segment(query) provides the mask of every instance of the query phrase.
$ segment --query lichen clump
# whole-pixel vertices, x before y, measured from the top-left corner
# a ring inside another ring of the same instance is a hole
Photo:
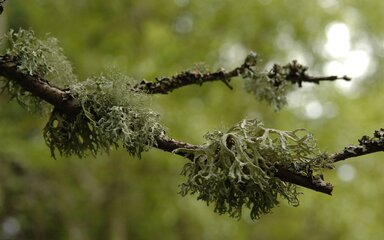
[[[77,82],[77,78],[73,71],[71,64],[63,53],[62,49],[58,44],[58,40],[55,38],[48,35],[43,39],[37,38],[32,30],[27,30],[21,29],[18,31],[11,30],[1,38],[1,44],[7,46],[3,54],[6,59],[16,64],[19,71],[25,74],[33,76],[37,76],[47,81],[51,84],[58,87],[65,88],[74,83]],[[34,111],[41,111],[43,101],[39,98],[34,97],[31,93],[26,91],[16,83],[7,79],[3,79],[0,89],[8,92],[12,98],[16,99],[21,105],[27,109]]]
[[[34,31],[21,29],[18,31],[10,30],[2,39],[8,46],[5,52],[6,55],[16,62],[19,71],[31,75],[35,75],[48,81],[56,86],[65,87],[78,81],[73,71],[72,66],[64,54],[62,49],[59,45],[57,39],[48,35],[41,39],[36,37]]]
[[[280,71],[273,75],[271,75],[271,72],[266,72],[258,69],[259,58],[256,53],[251,52],[246,58],[245,62],[250,68],[245,70],[242,76],[244,79],[244,89],[248,92],[253,94],[258,100],[267,102],[270,105],[276,110],[279,110],[287,104],[286,96],[291,87],[292,84],[287,81],[286,78],[288,72],[284,71]]]
[[[295,185],[282,181],[273,175],[277,172],[276,165],[284,165],[296,173],[309,176],[315,171],[331,167],[330,160],[323,154],[319,152],[313,139],[312,135],[303,130],[289,131],[283,131],[267,128],[258,120],[244,120],[225,133],[218,131],[206,134],[207,144],[196,150],[180,149],[176,151],[185,152],[194,156],[193,160],[185,165],[182,172],[187,178],[186,182],[181,185],[181,195],[197,194],[199,199],[214,205],[214,211],[221,214],[228,213],[231,217],[240,218],[243,207],[249,207],[251,219],[257,219],[263,214],[268,213],[279,203],[278,196],[285,198],[291,204],[295,206],[299,205],[298,192]]]
[[[88,150],[95,155],[101,152],[107,152],[112,148],[122,145],[132,156],[140,157],[143,152],[156,145],[158,137],[164,135],[164,129],[159,123],[159,115],[148,108],[148,95],[134,87],[140,83],[122,74],[111,73],[96,75],[82,82],[78,81],[55,38],[37,39],[33,31],[21,30],[17,32],[11,31],[2,39],[7,40],[9,47],[1,58],[7,64],[13,64],[23,74],[37,77],[37,81],[47,81],[47,85],[54,86],[66,92],[65,96],[76,102],[77,113],[64,113],[53,109],[49,120],[44,129],[44,137],[53,157],[58,153],[65,156],[76,155],[83,158]],[[275,175],[281,166],[288,170],[306,177],[319,177],[314,172],[331,166],[330,158],[319,152],[311,135],[304,130],[282,131],[264,127],[259,120],[244,120],[226,132],[216,131],[205,135],[207,143],[195,149],[176,149],[193,160],[185,165],[182,172],[188,179],[181,186],[181,195],[197,194],[199,199],[214,205],[215,211],[221,214],[226,213],[233,217],[240,218],[244,206],[250,209],[252,219],[257,219],[262,214],[270,212],[272,208],[278,204],[278,196],[284,198],[295,207],[299,204],[297,186],[280,180]],[[243,65],[247,67],[242,74],[246,89],[279,109],[286,103],[287,79],[305,74],[306,69],[297,63],[281,67],[275,66],[271,72],[265,73],[256,70],[257,56],[251,52]],[[42,101],[11,80],[4,79],[4,84],[1,88],[29,108],[33,106],[38,109]],[[322,184],[322,178],[315,178]]]
[[[134,80],[121,74],[111,73],[91,77],[82,82],[78,81],[56,38],[48,36],[42,39],[37,38],[32,30],[25,30],[21,29],[17,32],[12,30],[2,38],[2,43],[8,46],[2,58],[15,65],[18,71],[26,75],[35,76],[43,81],[47,81],[49,85],[65,90],[76,100],[80,108],[79,113],[74,116],[54,110],[50,113],[50,118],[44,129],[44,138],[54,158],[57,152],[64,156],[77,155],[83,158],[88,150],[95,155],[100,152],[107,152],[113,147],[123,146],[131,155],[140,157],[142,152],[156,144],[155,137],[161,134],[164,128],[158,123],[159,115],[148,108],[148,96],[143,93],[133,90],[133,86],[138,83]],[[14,81],[4,78],[4,83],[1,87],[28,109],[39,111],[43,110],[42,99],[33,96],[30,92],[26,91]]]
[[[79,156],[84,156],[86,150],[90,150],[92,154],[96,155],[100,151],[108,152],[111,147],[116,147],[121,144],[131,155],[140,157],[142,152],[147,150],[156,144],[155,137],[159,135],[164,131],[162,126],[158,122],[159,115],[146,107],[145,106],[147,96],[142,93],[133,91],[132,86],[136,83],[132,79],[123,75],[110,73],[92,77],[83,82],[75,84],[70,86],[71,92],[73,96],[80,104],[83,111],[76,116],[69,116],[59,113],[53,113],[44,130],[44,135],[47,143],[51,150],[53,157],[57,149],[61,155],[70,155],[75,154]]]

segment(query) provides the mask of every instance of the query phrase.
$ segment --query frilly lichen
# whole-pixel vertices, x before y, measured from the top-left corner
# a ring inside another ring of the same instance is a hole
[[[92,77],[83,82],[79,82],[73,72],[71,65],[58,45],[57,39],[47,36],[43,39],[37,38],[32,30],[25,30],[21,29],[17,32],[12,30],[3,37],[2,43],[7,45],[4,57],[17,65],[18,71],[28,75],[36,76],[46,81],[51,85],[70,92],[73,98],[78,102],[82,109],[75,117],[53,110],[49,120],[44,129],[44,137],[54,157],[56,151],[63,155],[70,155],[75,154],[82,157],[88,149],[94,155],[101,151],[108,151],[112,147],[116,147],[121,144],[132,155],[140,157],[141,153],[156,144],[155,137],[164,131],[158,121],[158,114],[147,108],[148,98],[141,93],[132,90],[136,82],[130,78],[120,74],[103,74]],[[38,111],[42,109],[42,100],[36,97],[11,80],[4,79],[2,89],[10,93],[11,97],[16,98],[23,106]]]
[[[287,104],[286,96],[292,85],[285,79],[286,75],[283,73],[279,73],[275,76],[271,78],[270,73],[259,70],[257,65],[260,61],[258,55],[255,53],[251,52],[247,57],[245,61],[251,68],[245,70],[242,76],[244,79],[244,87],[246,91],[253,94],[258,100],[267,102],[267,103],[275,108],[275,110],[279,110]]]
[[[178,149],[177,151],[185,152],[194,156],[193,160],[185,165],[182,172],[187,178],[186,182],[181,185],[181,195],[197,194],[199,198],[208,204],[214,204],[214,211],[220,214],[228,213],[231,217],[240,218],[243,207],[250,208],[251,219],[258,219],[261,214],[269,213],[278,203],[278,195],[284,198],[291,204],[295,206],[299,205],[298,192],[295,185],[285,182],[274,176],[277,164],[286,166],[291,170],[297,173],[309,176],[312,172],[331,167],[331,163],[325,155],[319,152],[311,135],[304,130],[288,131],[283,131],[267,128],[258,120],[243,120],[225,133],[218,131],[206,134],[207,144],[196,150]]]
[[[18,31],[10,30],[2,39],[3,42],[8,45],[5,52],[7,56],[11,57],[13,61],[17,63],[19,71],[31,75],[36,75],[48,81],[54,85],[60,87],[66,87],[76,82],[77,80],[70,63],[64,54],[62,49],[58,44],[58,40],[55,38],[47,35],[42,39],[36,37],[34,31],[21,29]]]
[[[17,63],[18,70],[25,74],[38,76],[54,86],[66,89],[78,103],[81,109],[80,113],[74,116],[53,110],[44,131],[44,136],[53,156],[58,152],[63,155],[77,155],[81,157],[88,151],[95,155],[100,152],[122,145],[131,155],[140,157],[141,153],[156,145],[156,137],[163,133],[163,128],[158,122],[159,115],[147,108],[147,95],[132,89],[139,83],[121,74],[103,74],[91,77],[83,82],[78,82],[56,39],[49,37],[43,40],[37,39],[32,31],[21,30],[18,32],[10,31],[4,39],[8,40],[9,46],[5,53],[11,61]],[[272,208],[278,204],[278,195],[284,198],[292,205],[299,205],[298,192],[295,185],[284,182],[275,176],[278,165],[283,165],[293,172],[312,177],[312,173],[331,166],[328,158],[319,152],[311,135],[304,130],[288,131],[281,131],[264,127],[259,120],[244,120],[225,133],[217,131],[205,135],[208,143],[196,149],[178,149],[177,151],[188,153],[188,156],[194,156],[193,160],[185,165],[182,172],[188,179],[181,186],[181,194],[195,193],[208,204],[214,204],[216,213],[227,213],[239,219],[244,207],[250,208],[252,219],[257,219],[262,214],[270,212]],[[242,73],[246,81],[245,86],[247,90],[254,93],[257,97],[270,103],[278,109],[284,106],[287,83],[284,79],[289,72],[284,68],[276,68],[273,74],[254,71],[249,69]],[[28,107],[32,105],[38,106],[41,101],[10,80],[5,80],[4,89]],[[257,56],[252,54],[246,59],[251,65],[256,65]]]
[[[20,72],[30,75],[35,75],[45,80],[58,87],[65,88],[77,81],[71,65],[63,53],[63,51],[58,44],[58,40],[55,38],[47,35],[44,39],[37,38],[32,30],[27,30],[21,29],[18,31],[11,30],[1,38],[1,44],[7,47],[3,53],[8,59],[17,64],[17,67]],[[19,85],[6,79],[5,78],[0,89],[7,91],[11,97],[17,99],[19,103],[28,109],[37,110],[41,110],[42,99],[36,98],[30,93],[21,88]]]
[[[158,114],[145,107],[146,97],[143,93],[132,91],[132,87],[135,82],[130,78],[120,74],[100,74],[102,75],[92,77],[83,82],[72,85],[69,87],[74,98],[78,101],[81,106],[83,111],[75,117],[69,116],[59,113],[53,113],[44,131],[44,135],[47,143],[50,148],[53,156],[57,149],[61,155],[69,155],[76,154],[81,157],[88,149],[95,155],[100,151],[104,151],[108,152],[111,147],[116,147],[121,144],[131,155],[140,157],[142,152],[147,150],[151,147],[156,144],[155,136],[160,135],[163,130],[162,126],[158,122]]]

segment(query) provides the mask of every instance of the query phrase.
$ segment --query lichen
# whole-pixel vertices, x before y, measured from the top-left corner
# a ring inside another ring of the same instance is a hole
[[[287,73],[282,71],[273,76],[269,73],[259,69],[258,64],[260,60],[257,54],[251,52],[247,57],[245,61],[250,68],[245,70],[242,75],[244,82],[244,89],[248,92],[253,94],[258,100],[263,101],[274,107],[275,110],[279,110],[287,104],[286,96],[288,92],[291,88],[291,84],[286,80]]]
[[[158,123],[158,114],[144,106],[148,97],[142,93],[133,91],[132,86],[137,83],[130,78],[120,74],[114,74],[110,73],[92,77],[83,82],[74,84],[69,87],[73,96],[81,106],[83,111],[75,117],[55,112],[51,116],[51,118],[45,128],[44,135],[47,143],[51,150],[53,157],[57,149],[61,155],[70,155],[75,154],[81,157],[85,155],[85,150],[90,150],[95,155],[101,151],[108,152],[111,147],[116,147],[121,144],[131,155],[140,157],[142,152],[147,150],[156,144],[155,137],[159,135],[163,130],[162,126]]]
[[[95,155],[100,152],[108,152],[111,147],[117,147],[121,144],[132,155],[140,157],[142,152],[156,144],[155,136],[159,135],[164,130],[158,122],[159,115],[148,108],[148,96],[140,92],[133,90],[133,86],[138,83],[132,79],[121,74],[111,73],[91,77],[80,83],[73,72],[71,65],[63,53],[63,49],[58,46],[58,39],[48,36],[42,39],[37,38],[32,30],[25,30],[21,29],[17,32],[12,30],[3,37],[2,43],[9,46],[4,52],[6,59],[16,64],[18,71],[27,75],[35,76],[46,81],[51,85],[69,92],[82,109],[78,114],[74,116],[54,110],[51,113],[50,118],[44,129],[44,137],[54,157],[56,152],[66,156],[75,154],[82,158],[88,150]],[[18,100],[24,107],[38,111],[43,110],[42,100],[36,97],[11,80],[4,79],[2,89]]]
[[[32,30],[27,30],[21,29],[18,31],[11,30],[1,38],[1,45],[6,46],[6,50],[2,53],[6,56],[6,58],[16,64],[19,71],[25,74],[38,76],[53,85],[61,88],[65,88],[74,83],[77,82],[77,78],[73,72],[72,66],[63,53],[62,49],[58,44],[58,40],[55,38],[48,35],[42,39],[37,38]],[[33,96],[32,94],[26,91],[19,85],[5,78],[0,87],[2,91],[6,91],[10,94],[11,98],[15,98],[23,107],[33,111],[42,111],[42,100]]]
[[[314,172],[332,166],[330,160],[323,154],[319,152],[311,134],[303,130],[287,131],[265,128],[259,120],[243,120],[225,133],[218,131],[208,133],[205,137],[208,142],[197,150],[178,149],[177,151],[185,152],[194,156],[193,161],[186,163],[181,174],[187,177],[186,182],[181,184],[181,194],[184,196],[188,194],[197,194],[199,199],[204,201],[208,204],[214,204],[214,211],[220,214],[228,213],[231,217],[240,218],[243,207],[250,208],[251,219],[257,219],[263,214],[268,213],[279,203],[278,196],[284,198],[291,204],[295,206],[299,204],[297,189],[295,185],[285,182],[274,176],[277,171],[276,166],[281,165],[287,166],[290,170],[296,173],[309,176]]]
[[[12,99],[16,100],[19,104],[21,106],[29,111],[43,113],[45,109],[43,106],[43,102],[44,103],[42,99],[35,96],[31,93],[27,91],[18,84],[15,82],[11,80],[3,78],[1,78],[0,85],[0,94],[6,92],[10,97]]]
[[[101,152],[107,152],[114,147],[122,146],[133,156],[139,156],[156,144],[156,138],[164,133],[164,129],[159,123],[159,115],[148,108],[148,95],[134,88],[140,83],[122,74],[110,73],[93,76],[82,82],[78,82],[56,39],[49,37],[43,40],[37,39],[32,31],[21,30],[18,32],[10,31],[6,36],[9,46],[5,53],[8,60],[17,64],[18,71],[47,81],[53,86],[66,89],[78,104],[80,109],[77,115],[69,115],[54,109],[44,130],[44,137],[54,158],[57,152],[65,156],[72,155],[85,156],[88,151],[95,155]],[[185,165],[182,172],[187,178],[185,183],[181,184],[181,195],[197,194],[199,199],[215,206],[214,211],[222,214],[227,213],[234,218],[240,218],[244,207],[249,208],[252,219],[258,219],[262,214],[269,213],[279,202],[280,196],[296,207],[299,203],[297,189],[295,185],[283,181],[275,176],[279,166],[283,166],[290,171],[308,177],[318,177],[312,173],[333,166],[328,157],[319,151],[311,134],[304,130],[282,131],[264,127],[259,120],[244,120],[225,132],[217,131],[206,134],[207,143],[195,149],[176,149],[194,158]],[[296,64],[280,67],[276,65],[271,72],[265,73],[256,70],[257,56],[251,53],[246,60],[248,67],[242,74],[246,89],[279,109],[286,103],[285,97],[288,86],[287,79],[295,74],[305,73],[305,68]],[[12,96],[28,107],[40,107],[41,100],[35,97],[11,80],[6,80],[2,90],[7,90]],[[321,177],[316,179],[323,185]]]
[[[18,31],[10,30],[2,39],[3,43],[9,45],[6,49],[5,54],[10,57],[13,61],[17,63],[19,71],[31,75],[36,75],[48,81],[54,85],[60,87],[65,87],[78,81],[73,72],[72,66],[64,54],[62,49],[59,45],[57,39],[48,35],[41,39],[36,37],[34,31],[21,29]]]

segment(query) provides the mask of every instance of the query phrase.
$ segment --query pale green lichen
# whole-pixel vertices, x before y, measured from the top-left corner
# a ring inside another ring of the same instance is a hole
[[[65,88],[78,81],[73,72],[71,64],[66,58],[58,44],[58,40],[55,38],[47,36],[43,39],[37,38],[32,30],[27,30],[21,29],[18,31],[11,30],[2,37],[1,44],[6,47],[5,51],[3,53],[6,59],[16,64],[19,71],[25,74],[38,76],[41,78],[58,87]],[[12,98],[16,99],[23,107],[33,111],[42,111],[42,100],[33,96],[32,94],[26,91],[19,85],[7,79],[4,79],[0,87],[2,91],[8,92]]]
[[[76,116],[71,116],[61,112],[53,111],[47,124],[44,129],[44,137],[54,157],[56,152],[66,156],[75,154],[81,157],[88,151],[95,155],[101,151],[109,151],[111,147],[123,146],[132,155],[140,157],[141,153],[156,144],[155,136],[159,135],[163,130],[158,121],[158,114],[147,108],[148,98],[142,93],[131,90],[137,82],[121,74],[103,74],[92,77],[83,82],[78,82],[69,62],[58,45],[57,39],[47,36],[43,39],[37,38],[32,30],[21,30],[16,32],[12,30],[3,37],[2,42],[8,46],[4,53],[7,60],[15,63],[19,71],[27,75],[36,76],[46,81],[53,86],[70,91],[73,98],[78,102],[82,109]],[[15,98],[25,107],[39,112],[42,108],[42,100],[36,97],[11,80],[4,79],[2,89],[10,93],[11,97]]]
[[[81,106],[83,111],[75,117],[66,115],[61,113],[53,113],[44,131],[44,135],[47,143],[51,150],[53,157],[57,149],[61,155],[70,155],[75,154],[81,157],[84,156],[86,150],[89,150],[95,155],[101,151],[109,151],[111,147],[116,147],[121,144],[131,155],[140,157],[142,152],[147,150],[156,144],[155,137],[161,134],[163,130],[162,126],[158,122],[158,114],[145,107],[147,96],[142,93],[133,91],[132,86],[137,83],[130,78],[120,74],[111,74],[107,75],[101,74],[102,75],[92,77],[85,81],[70,86],[71,92],[74,98],[78,101]]]
[[[54,85],[60,87],[66,87],[78,81],[73,72],[72,66],[64,54],[62,48],[58,45],[58,41],[56,38],[46,35],[44,39],[37,38],[32,30],[27,30],[21,29],[18,31],[10,30],[2,39],[3,43],[8,45],[6,49],[5,54],[12,59],[12,61],[16,62],[19,71],[31,75],[36,75],[48,81]]]
[[[10,98],[16,100],[21,106],[29,111],[33,112],[37,112],[41,113],[44,112],[43,101],[41,98],[36,97],[31,93],[29,91],[25,91],[25,89],[15,82],[8,79],[2,78],[1,77],[0,86],[0,93],[1,93],[5,92],[9,94]]]
[[[225,133],[218,131],[205,135],[208,143],[196,150],[178,149],[177,151],[185,152],[194,156],[193,160],[185,165],[182,172],[187,178],[186,182],[181,185],[181,195],[197,194],[198,198],[209,204],[214,204],[214,211],[221,214],[228,213],[231,217],[240,218],[243,207],[250,208],[251,219],[258,219],[261,214],[269,213],[279,202],[278,195],[284,198],[291,204],[295,206],[299,205],[298,192],[295,185],[285,182],[274,176],[277,164],[286,166],[293,172],[307,176],[311,176],[314,171],[318,171],[324,168],[330,168],[332,165],[329,158],[319,152],[311,135],[304,130],[286,131],[265,128],[261,122],[256,120],[244,120]]]
[[[67,88],[80,107],[79,113],[74,116],[53,110],[44,131],[44,136],[53,156],[58,152],[62,155],[77,155],[82,158],[89,151],[95,155],[101,152],[107,152],[113,147],[123,146],[131,155],[140,157],[142,152],[156,145],[156,137],[163,133],[163,128],[158,122],[159,115],[148,108],[147,95],[132,89],[139,83],[121,74],[103,74],[92,77],[83,82],[77,82],[71,67],[54,38],[37,39],[32,31],[21,30],[17,32],[11,31],[6,36],[9,46],[5,53],[9,60],[16,63],[19,71],[25,74],[38,76],[56,87]],[[177,151],[188,153],[188,156],[194,156],[193,160],[185,165],[181,174],[187,176],[187,181],[181,185],[181,194],[197,194],[199,198],[215,206],[215,211],[221,214],[226,213],[239,218],[244,207],[251,209],[251,219],[257,219],[262,214],[270,212],[272,208],[278,204],[278,196],[284,197],[292,205],[299,205],[298,192],[295,185],[282,181],[274,175],[277,171],[276,166],[284,166],[295,173],[311,177],[313,172],[330,167],[329,158],[318,151],[311,135],[304,130],[288,131],[281,131],[264,127],[259,120],[244,120],[225,133],[218,131],[205,135],[208,143],[194,150],[178,149]],[[248,69],[243,74],[246,89],[279,109],[286,103],[285,96],[287,89],[286,77],[291,73],[285,67],[269,73],[263,73]],[[5,80],[3,90],[7,90],[11,95],[28,107],[34,106],[38,108],[40,101],[11,80]],[[250,55],[247,59],[249,65],[256,65],[257,55]]]
[[[291,88],[291,84],[286,80],[287,72],[280,72],[272,77],[270,73],[259,70],[257,65],[260,60],[257,54],[251,52],[247,57],[245,61],[251,68],[245,70],[242,75],[244,79],[244,87],[246,91],[253,94],[258,100],[267,102],[267,103],[275,108],[275,110],[279,110],[287,104],[286,96],[288,92]]]

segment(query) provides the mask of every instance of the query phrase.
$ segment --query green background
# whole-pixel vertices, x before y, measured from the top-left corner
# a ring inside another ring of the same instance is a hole
[[[349,1],[327,0],[323,1],[223,0],[112,0],[108,1],[94,0],[8,0],[4,5],[6,10],[0,17],[0,30],[32,28],[39,37],[47,33],[58,38],[80,79],[105,71],[118,71],[138,79],[153,80],[157,77],[169,76],[193,67],[195,63],[204,62],[212,71],[222,67],[230,69],[241,64],[245,55],[252,50],[258,53],[267,67],[276,62],[284,64],[296,58],[309,65],[311,74],[322,75],[331,60],[346,61],[326,52],[327,30],[335,23],[342,23],[349,28],[351,49],[363,49],[369,59],[368,69],[365,74],[354,79],[353,88],[350,92],[341,91],[335,83],[327,82],[312,87],[306,85],[289,96],[290,107],[277,112],[244,92],[240,78],[231,82],[235,89],[231,91],[220,82],[182,88],[167,95],[153,96],[151,107],[159,112],[169,135],[175,138],[195,144],[203,143],[203,134],[212,129],[225,129],[244,118],[259,118],[269,127],[290,130],[304,127],[314,134],[321,149],[330,153],[339,151],[349,144],[356,144],[360,137],[382,127],[384,83],[381,79],[384,51],[383,1]],[[142,159],[134,159],[121,149],[97,157],[52,159],[42,137],[42,130],[48,116],[29,113],[3,93],[0,98],[0,239],[382,239],[384,235],[383,176],[381,168],[383,153],[378,153],[338,163],[334,171],[325,172],[326,179],[335,185],[333,197],[303,189],[299,208],[290,206],[283,201],[273,212],[257,221],[251,221],[246,210],[240,221],[213,213],[212,207],[196,200],[194,196],[183,197],[178,194],[178,185],[184,180],[179,174],[186,160],[155,149],[143,154]],[[320,105],[323,111],[317,118],[305,113]],[[355,67],[365,64],[362,58]],[[336,74],[350,74],[339,70]]]

